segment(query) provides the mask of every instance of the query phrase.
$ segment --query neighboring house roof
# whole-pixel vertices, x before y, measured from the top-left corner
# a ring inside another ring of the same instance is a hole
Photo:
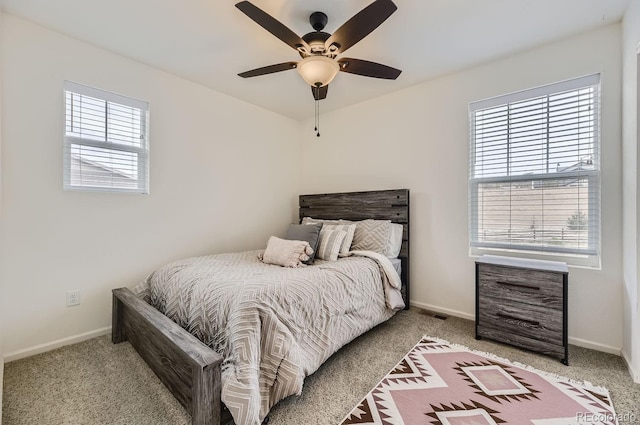
[[[563,167],[558,162],[556,169],[557,172],[584,171],[589,171],[594,170],[594,166],[592,158],[588,157],[581,160],[573,164]]]
[[[71,154],[71,185],[86,185],[104,187],[136,188],[139,180],[111,167],[106,164],[88,160],[80,155]]]

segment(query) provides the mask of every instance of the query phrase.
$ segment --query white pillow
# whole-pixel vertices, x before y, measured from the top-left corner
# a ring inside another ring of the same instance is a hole
[[[260,260],[267,264],[272,264],[287,267],[301,267],[304,261],[308,260],[313,251],[308,242],[304,241],[281,239],[272,235],[268,241],[267,246],[263,254],[260,255]]]
[[[320,233],[320,243],[315,257],[327,261],[336,261],[338,257],[343,240],[347,236],[347,232],[342,230],[325,230],[324,227],[327,225],[323,225],[323,230]]]
[[[389,237],[384,251],[384,255],[389,258],[397,258],[400,252],[402,247],[403,237],[403,225],[396,223],[391,223],[390,228]]]

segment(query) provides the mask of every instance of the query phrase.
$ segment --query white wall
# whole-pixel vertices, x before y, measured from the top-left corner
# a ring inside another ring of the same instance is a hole
[[[473,101],[592,73],[602,72],[602,270],[571,268],[569,280],[569,328],[570,342],[618,353],[622,345],[621,206],[620,67],[620,25],[616,24],[421,84],[392,94],[321,116],[322,137],[317,141],[309,129],[314,127],[310,120],[302,123],[304,169],[313,171],[315,177],[307,186],[311,192],[320,192],[385,188],[409,188],[411,192],[411,264],[412,300],[416,305],[470,318],[474,315],[474,259],[468,256],[468,103]]]
[[[296,218],[298,186],[296,179],[300,157],[297,122],[207,89],[177,77],[5,14],[2,27],[3,49],[2,54],[3,138],[0,246],[0,277],[6,288],[2,298],[4,355],[10,360],[74,340],[72,336],[109,330],[111,319],[111,288],[135,285],[156,267],[168,261],[194,255],[265,247],[267,236],[284,232],[286,225]],[[137,195],[62,191],[63,80],[67,79],[150,101],[150,195]],[[80,288],[81,305],[65,308],[65,291]]]
[[[638,247],[639,202],[640,176],[637,172],[639,153],[637,148],[638,144],[638,53],[637,49],[640,42],[640,2],[630,2],[629,7],[624,16],[623,25],[622,47],[623,75],[622,83],[623,91],[622,131],[623,151],[623,268],[624,273],[623,298],[623,321],[624,325],[623,346],[623,354],[637,383],[640,382],[640,316],[638,310],[640,277],[639,262],[640,251]]]

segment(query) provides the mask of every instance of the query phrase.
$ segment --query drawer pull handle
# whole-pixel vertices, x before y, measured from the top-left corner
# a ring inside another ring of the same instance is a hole
[[[536,290],[540,290],[540,287],[531,285],[523,284],[508,282],[500,281],[496,281],[496,283],[500,285],[511,286],[519,288],[522,288]]]
[[[527,319],[522,318],[505,313],[498,311],[500,312],[496,312],[497,316],[507,319],[510,319],[519,321],[527,323],[534,326],[538,326],[540,325],[539,321],[538,321]]]

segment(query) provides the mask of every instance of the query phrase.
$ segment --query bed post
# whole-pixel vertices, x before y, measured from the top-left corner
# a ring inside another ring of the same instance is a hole
[[[164,384],[191,415],[193,425],[220,425],[231,419],[229,411],[223,408],[221,400],[221,369],[222,357],[217,353],[143,300],[137,297],[127,288],[113,289],[112,336],[113,343],[129,341],[131,344]]]
[[[192,407],[191,411],[192,419],[192,425],[198,425],[223,424],[221,417],[221,374],[219,365],[212,366],[208,365],[202,368],[194,368],[193,384],[192,389]]]
[[[126,337],[123,333],[122,325],[123,315],[122,311],[123,307],[122,303],[119,299],[114,292],[112,303],[112,343],[117,344],[126,341]]]

